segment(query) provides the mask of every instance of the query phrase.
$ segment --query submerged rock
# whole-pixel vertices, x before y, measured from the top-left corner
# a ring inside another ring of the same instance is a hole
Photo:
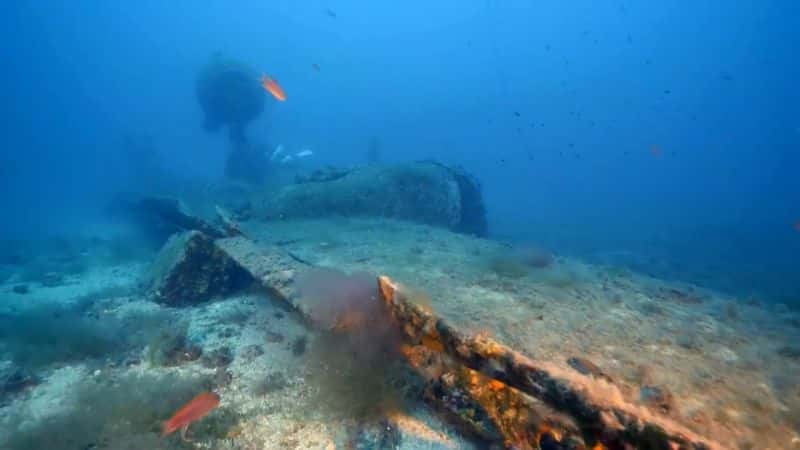
[[[22,369],[14,368],[14,369],[0,373],[0,403],[2,403],[2,399],[8,396],[14,395],[39,384],[40,383],[40,379],[34,375],[23,371]]]
[[[779,355],[785,358],[796,359],[800,359],[800,345],[789,345],[780,347],[777,351],[778,355]]]
[[[63,274],[56,272],[49,272],[44,274],[41,280],[42,286],[47,287],[56,287],[61,286],[65,284],[65,282]]]
[[[325,169],[297,179],[298,183],[286,186],[278,191],[265,194],[256,208],[256,214],[267,219],[307,218],[337,215],[346,216],[372,216],[414,221],[447,228],[457,232],[485,236],[488,231],[484,204],[479,183],[465,172],[433,162],[415,162],[407,164],[388,166],[373,165],[354,168],[349,170]]]
[[[28,294],[30,291],[28,286],[24,284],[19,284],[21,285],[15,285],[12,289],[14,293],[22,295]]]
[[[217,247],[211,238],[198,231],[187,231],[172,236],[162,248],[151,269],[149,284],[155,301],[173,306],[185,306],[205,301],[213,297],[228,294],[243,287],[251,281],[250,276],[224,252]]]

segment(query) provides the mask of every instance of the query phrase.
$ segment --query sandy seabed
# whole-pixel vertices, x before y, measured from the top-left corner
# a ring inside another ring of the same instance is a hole
[[[614,267],[591,265],[575,259],[559,257],[548,268],[529,268],[523,273],[499,271],[491,262],[508,250],[502,243],[452,233],[441,229],[387,220],[335,219],[242,224],[246,234],[257,242],[278,245],[304,261],[349,272],[384,274],[427,295],[435,312],[459,328],[488,335],[549,367],[584,378],[567,361],[575,356],[590,361],[612,380],[620,401],[641,409],[642,413],[664,416],[727,449],[800,449],[800,314],[787,308],[722,294],[693,285],[655,279]],[[160,438],[155,424],[151,442],[170,442],[162,448],[301,449],[368,448],[353,441],[353,434],[380,436],[380,424],[367,426],[319,402],[318,387],[307,379],[313,360],[297,344],[307,339],[312,347],[315,336],[297,315],[262,293],[249,292],[175,311],[155,304],[135,289],[147,270],[147,264],[129,264],[112,267],[96,267],[58,287],[35,287],[27,296],[13,293],[13,278],[0,288],[0,315],[46,302],[69,303],[105,288],[110,293],[92,303],[91,310],[100,320],[162,310],[188,324],[188,337],[208,355],[227,347],[232,359],[222,372],[199,359],[171,367],[154,364],[147,358],[147,348],[121,362],[110,358],[102,363],[77,361],[45,369],[36,385],[0,403],[0,426],[15,427],[0,433],[0,446],[3,438],[71,408],[79,385],[147,375],[204,376],[215,381],[221,400],[220,410],[232,418],[222,436],[198,429],[193,443],[181,443],[177,437]],[[420,404],[393,417],[393,439],[372,448],[429,449],[478,448]],[[109,440],[88,448],[137,448],[116,443],[111,432]],[[597,395],[604,395],[600,380]]]

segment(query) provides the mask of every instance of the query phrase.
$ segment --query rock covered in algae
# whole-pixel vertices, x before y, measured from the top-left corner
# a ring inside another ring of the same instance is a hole
[[[173,235],[161,249],[151,269],[150,276],[150,288],[156,301],[172,306],[183,306],[205,301],[215,296],[224,295],[242,287],[250,281],[250,276],[224,252],[219,249],[211,238],[201,232],[193,230]]]

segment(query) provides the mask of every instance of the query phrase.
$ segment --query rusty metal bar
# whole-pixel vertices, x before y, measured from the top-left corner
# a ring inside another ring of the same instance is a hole
[[[378,278],[379,293],[410,343],[440,350],[471,370],[518,390],[540,401],[555,411],[570,416],[580,429],[583,437],[611,449],[672,449],[707,450],[723,448],[709,441],[705,441],[693,433],[668,419],[654,416],[645,418],[636,415],[633,408],[626,408],[622,405],[601,402],[587,394],[585,386],[579,386],[565,377],[560,376],[555,369],[541,367],[525,356],[483,335],[471,335],[458,331],[428,309],[412,302],[399,284],[384,275]],[[525,435],[525,431],[508,429],[503,432],[504,436]],[[486,406],[493,402],[479,395],[472,395],[478,402]],[[500,423],[500,428],[518,426],[518,423]],[[558,434],[567,435],[573,432],[565,428]]]

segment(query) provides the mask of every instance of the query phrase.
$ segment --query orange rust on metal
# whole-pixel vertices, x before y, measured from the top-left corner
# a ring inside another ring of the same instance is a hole
[[[421,343],[427,348],[433,351],[440,352],[444,352],[444,346],[438,338],[430,336],[426,334],[421,337]]]
[[[502,389],[506,387],[507,386],[503,383],[499,381],[494,379],[490,379],[488,382],[488,386],[490,390],[495,391],[501,390]]]
[[[552,411],[541,402],[497,380],[455,362],[453,358],[444,353],[445,348],[436,325],[438,319],[426,308],[411,307],[398,296],[398,285],[385,277],[379,277],[379,290],[400,328],[405,333],[406,343],[401,345],[400,352],[414,369],[429,381],[425,396],[436,405],[454,408],[445,412],[470,432],[485,439],[503,442],[506,447],[521,450],[534,450],[538,448],[537,432],[542,427],[559,430],[572,436],[577,448],[582,448],[582,441],[577,437],[579,430],[570,420]],[[459,407],[452,406],[454,398],[470,400]]]
[[[506,443],[511,447],[528,448],[519,442],[537,442],[543,435],[540,429],[531,433],[531,426],[539,427],[548,423],[549,417],[530,414],[533,418],[530,422],[518,419],[530,411],[520,411],[540,403],[549,407],[552,411],[568,416],[579,428],[579,433],[571,432],[565,421],[558,422],[564,429],[551,428],[548,432],[549,438],[559,437],[558,442],[573,441],[567,448],[586,448],[578,436],[590,438],[597,448],[638,448],[644,445],[648,448],[674,448],[690,450],[720,449],[720,445],[700,438],[666,418],[656,416],[640,417],[630,408],[591,398],[582,388],[538,365],[528,358],[484,334],[472,335],[459,331],[428,310],[424,310],[407,299],[401,287],[387,276],[380,276],[378,280],[379,290],[391,314],[402,330],[407,341],[414,346],[419,346],[435,332],[437,342],[441,343],[445,354],[453,360],[445,374],[440,377],[440,384],[447,385],[452,390],[463,390],[483,409]],[[498,412],[501,405],[510,403],[518,406],[513,409],[513,420]],[[505,394],[504,401],[499,401],[497,396],[486,393]],[[490,389],[497,382],[504,386],[495,390]],[[532,397],[533,403],[519,400]]]
[[[461,384],[465,387],[466,391],[476,402],[482,406],[502,436],[505,447],[523,450],[533,450],[538,449],[538,430],[545,427],[560,437],[557,441],[563,441],[562,436],[568,436],[571,442],[583,445],[579,437],[579,429],[569,420],[552,412],[544,404],[521,392],[474,370],[462,366],[459,370]]]
[[[516,390],[462,365],[453,364],[451,358],[449,364],[444,368],[440,375],[430,381],[426,390],[426,398],[464,426],[469,427],[471,432],[487,440],[503,443],[505,447],[520,450],[537,450],[539,429],[558,430],[559,434],[568,437],[562,442],[569,443],[569,449],[586,449],[579,435],[580,430],[569,418],[553,411],[541,402]]]

